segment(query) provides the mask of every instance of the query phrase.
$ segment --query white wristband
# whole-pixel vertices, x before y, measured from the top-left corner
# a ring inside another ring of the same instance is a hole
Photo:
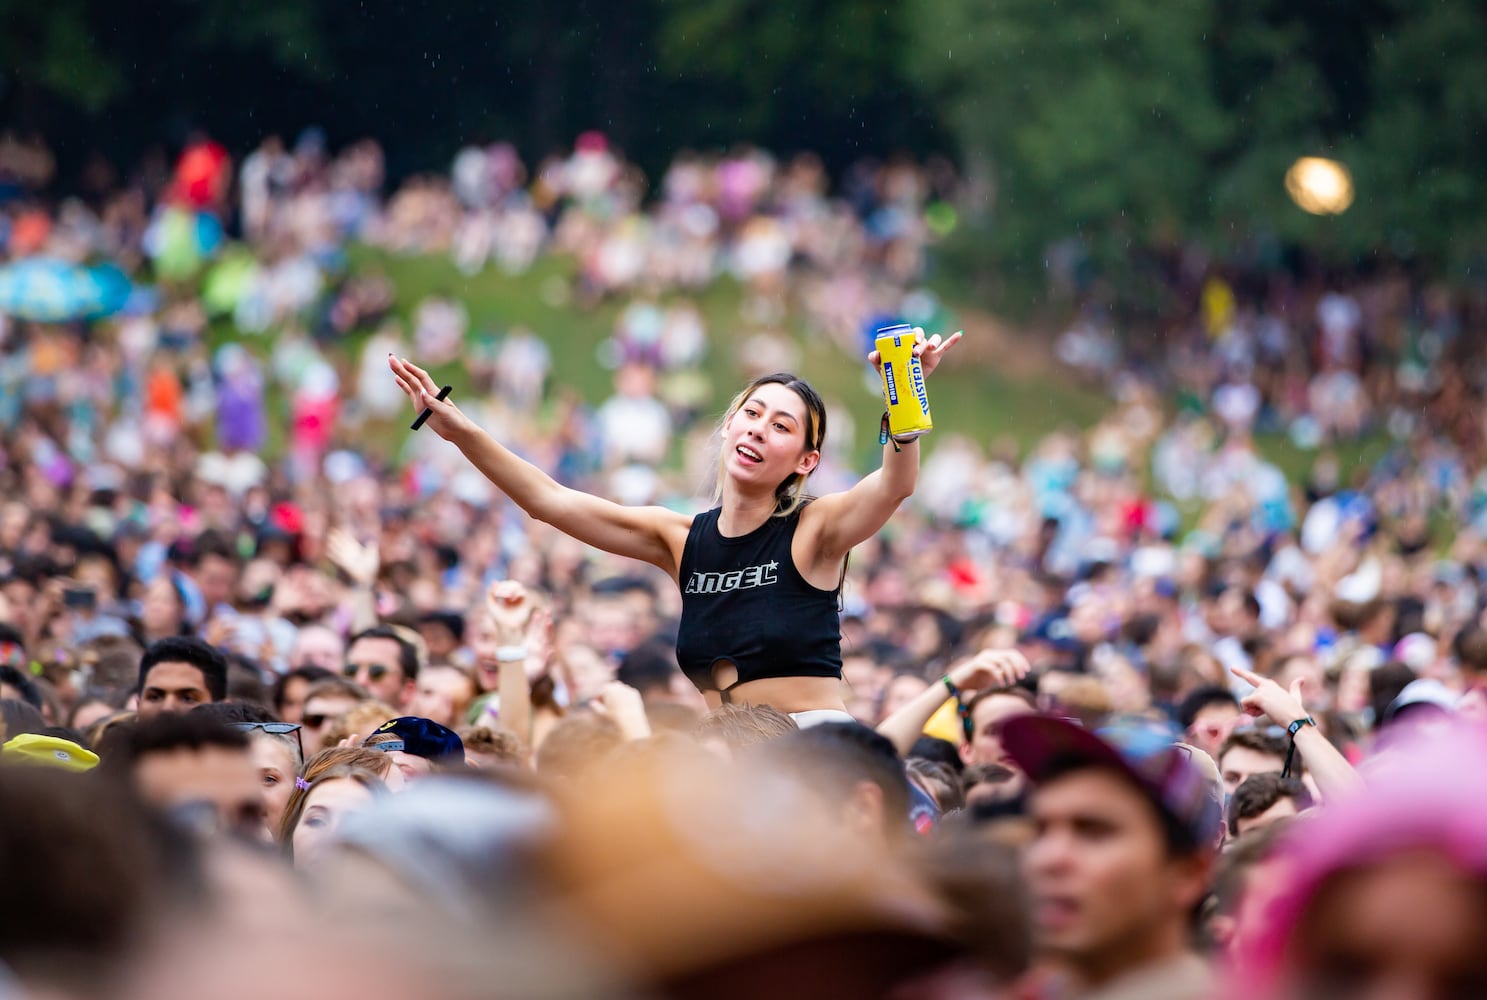
[[[499,646],[496,651],[496,658],[498,662],[517,662],[525,660],[528,654],[527,647],[523,645],[513,645],[509,646]]]

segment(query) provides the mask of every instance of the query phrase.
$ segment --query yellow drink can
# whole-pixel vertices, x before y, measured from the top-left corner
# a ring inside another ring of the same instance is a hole
[[[905,324],[878,329],[874,343],[881,359],[881,375],[888,416],[888,433],[898,441],[912,440],[930,431],[933,426],[925,381],[920,359],[914,355],[915,335],[913,328]]]

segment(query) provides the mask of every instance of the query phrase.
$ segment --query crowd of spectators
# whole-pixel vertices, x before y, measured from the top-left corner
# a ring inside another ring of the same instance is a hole
[[[739,338],[707,327],[694,297],[724,273],[738,280],[748,357],[771,369],[800,359],[784,319],[790,310],[853,359],[876,318],[934,309],[922,284],[935,241],[949,229],[958,182],[945,164],[862,163],[834,186],[809,155],[782,162],[758,150],[679,157],[654,187],[597,133],[531,168],[507,145],[462,150],[448,174],[411,178],[384,199],[380,148],[366,140],[333,154],[317,132],[231,158],[207,139],[121,175],[95,164],[78,199],[48,199],[49,162],[32,143],[0,142],[0,267],[35,256],[116,263],[135,283],[115,315],[58,324],[0,315],[0,691],[7,763],[43,763],[82,775],[0,766],[0,871],[16,902],[0,925],[0,956],[26,990],[153,997],[440,988],[450,996],[740,995],[1113,996],[1476,995],[1487,990],[1475,937],[1483,928],[1478,719],[1487,712],[1480,312],[1471,300],[1403,275],[1307,282],[1195,265],[1174,277],[1192,303],[1152,349],[1088,309],[1055,346],[1063,363],[1113,398],[1093,428],[1053,428],[1027,450],[938,428],[914,500],[849,562],[842,613],[845,698],[860,724],[797,729],[787,715],[741,705],[710,714],[675,664],[676,589],[653,571],[603,555],[524,517],[431,436],[372,442],[404,417],[385,354],[465,363],[489,397],[463,403],[559,479],[628,501],[704,506],[698,470],[668,465],[674,439],[709,431],[697,361]],[[476,346],[457,295],[426,299],[403,328],[387,275],[347,264],[353,243],[519,272],[563,256],[577,266],[544,293],[567,309],[622,302],[608,354],[616,395],[593,411],[548,379],[552,342],[522,329]],[[1277,432],[1314,459],[1304,480],[1288,479],[1255,442]],[[1015,647],[1030,668],[1015,684],[987,673],[984,656]],[[861,473],[839,453],[816,476],[819,491]],[[209,351],[209,324],[226,322],[241,336]]]

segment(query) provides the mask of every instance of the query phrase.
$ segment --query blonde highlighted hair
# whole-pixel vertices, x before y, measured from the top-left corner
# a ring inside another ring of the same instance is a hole
[[[826,431],[826,411],[821,397],[807,382],[790,373],[778,372],[758,377],[735,396],[729,405],[719,425],[720,434],[724,426],[760,387],[771,384],[782,385],[797,394],[806,405],[805,438],[805,452],[820,451],[824,443]],[[804,492],[810,473],[795,473],[783,481],[775,490],[776,504],[775,517],[787,517],[793,514],[811,497]],[[716,481],[712,503],[716,505],[721,501],[726,474],[726,452],[720,449],[716,473]]]

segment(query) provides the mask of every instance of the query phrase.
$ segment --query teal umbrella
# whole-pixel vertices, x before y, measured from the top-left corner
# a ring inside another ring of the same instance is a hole
[[[110,315],[122,308],[130,293],[130,281],[118,268],[108,265],[85,267],[50,258],[26,258],[0,268],[0,313],[21,319],[42,322],[58,322]]]

